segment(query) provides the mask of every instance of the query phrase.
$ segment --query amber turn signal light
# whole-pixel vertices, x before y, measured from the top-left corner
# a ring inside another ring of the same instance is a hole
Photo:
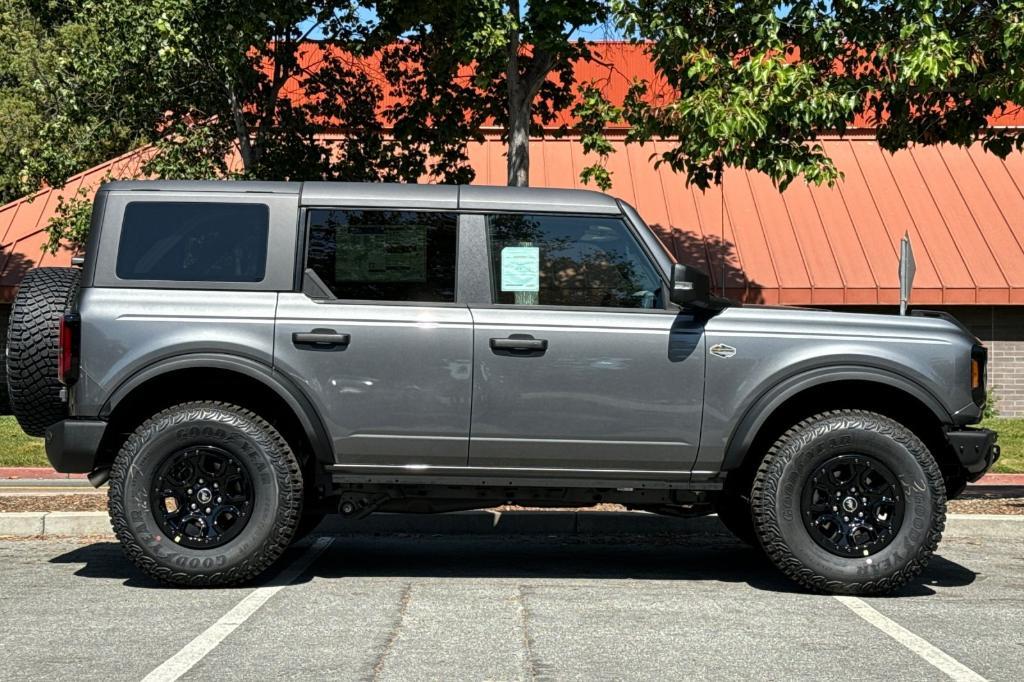
[[[980,362],[976,359],[971,359],[971,386],[972,390],[980,389]]]

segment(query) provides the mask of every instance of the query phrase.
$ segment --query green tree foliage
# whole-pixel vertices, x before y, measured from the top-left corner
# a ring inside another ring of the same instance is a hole
[[[0,189],[8,200],[47,184],[60,187],[69,175],[148,143],[155,146],[156,155],[143,167],[145,172],[168,178],[217,178],[378,180],[415,181],[427,173],[440,180],[470,180],[473,174],[465,161],[465,125],[434,128],[432,120],[458,120],[449,107],[439,111],[429,106],[383,107],[386,90],[416,91],[412,71],[377,64],[366,37],[371,26],[358,2],[342,3],[299,0],[12,0],[0,13],[0,29],[15,35],[14,59],[0,67],[0,122],[11,122],[0,139],[6,157],[0,161]],[[74,196],[50,227],[49,249],[77,242],[85,210],[81,198]],[[378,27],[373,36],[382,44],[394,44],[396,35],[385,36]],[[332,141],[321,134],[328,128],[345,133]],[[318,47],[307,40],[314,31],[324,39]],[[393,122],[402,135],[393,137],[388,129]],[[303,96],[293,94],[300,82]]]
[[[720,181],[724,167],[731,166],[766,172],[782,189],[798,175],[812,183],[835,183],[840,173],[815,140],[821,131],[844,131],[858,116],[874,125],[881,147],[894,151],[913,143],[934,144],[944,142],[966,145],[980,138],[987,149],[1002,156],[1024,145],[1024,132],[987,126],[986,115],[1024,100],[1024,7],[1022,0],[806,0],[735,2],[704,0],[612,0],[616,20],[628,34],[643,39],[659,73],[671,97],[648,97],[652,84],[638,82],[624,103],[601,102],[600,94],[589,90],[584,134],[600,139],[599,125],[614,117],[630,125],[628,141],[643,142],[659,137],[676,140],[656,161],[684,173],[689,181],[702,187]],[[607,180],[600,165],[583,172],[598,181]]]
[[[574,96],[574,62],[592,58],[585,40],[573,37],[581,26],[605,22],[608,17],[608,3],[594,0],[555,0],[525,3],[494,0],[455,0],[451,2],[388,0],[375,3],[384,37],[403,35],[413,44],[421,67],[439,81],[430,86],[435,102],[447,101],[461,104],[458,116],[464,116],[473,130],[489,118],[504,126],[509,185],[526,186],[529,180],[529,136],[537,121],[544,125],[557,121],[557,114],[571,107]]]

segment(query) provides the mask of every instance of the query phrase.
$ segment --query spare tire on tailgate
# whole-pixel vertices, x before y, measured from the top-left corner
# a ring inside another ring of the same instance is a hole
[[[23,280],[11,308],[7,338],[6,365],[8,390],[12,411],[22,429],[31,436],[43,436],[48,427],[68,416],[67,404],[61,397],[62,384],[58,380],[58,365],[59,361],[58,340],[60,319],[72,304],[79,287],[80,270],[76,268],[49,267],[30,270]]]

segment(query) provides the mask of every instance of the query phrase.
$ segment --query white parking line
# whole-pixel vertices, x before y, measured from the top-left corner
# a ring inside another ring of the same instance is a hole
[[[314,542],[308,551],[267,585],[255,589],[210,627],[145,677],[143,682],[171,682],[178,679],[192,668],[281,589],[293,582],[330,546],[334,538],[330,537],[321,537]]]
[[[850,596],[835,596],[835,598],[860,617],[886,634],[951,678],[959,682],[987,682],[985,678],[925,640],[884,615],[859,598]]]

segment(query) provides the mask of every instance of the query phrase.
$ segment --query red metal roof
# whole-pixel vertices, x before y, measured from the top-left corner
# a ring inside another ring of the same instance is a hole
[[[683,178],[664,167],[654,170],[649,157],[668,143],[626,146],[621,139],[612,139],[616,150],[608,162],[615,183],[611,193],[633,204],[681,260],[709,270],[717,288],[724,279],[728,295],[748,301],[799,305],[894,304],[898,302],[897,256],[900,238],[909,232],[915,250],[917,273],[912,300],[914,304],[1024,304],[1024,154],[1014,153],[1004,161],[984,152],[978,144],[968,149],[948,145],[914,148],[894,154],[885,153],[870,136],[826,139],[821,143],[846,176],[836,188],[810,187],[796,181],[782,194],[761,174],[733,169],[726,173],[723,186],[703,191],[686,187]],[[115,177],[136,177],[149,149],[123,156],[74,177],[62,192],[47,190],[0,208],[0,297],[8,301],[28,266],[69,264],[70,254],[41,255],[45,225],[54,214],[58,195],[71,196],[81,186],[93,191],[108,173]],[[531,151],[531,185],[580,188],[579,172],[589,161],[577,138],[533,140]],[[505,147],[494,133],[484,143],[471,146],[470,159],[480,184],[505,184]]]

